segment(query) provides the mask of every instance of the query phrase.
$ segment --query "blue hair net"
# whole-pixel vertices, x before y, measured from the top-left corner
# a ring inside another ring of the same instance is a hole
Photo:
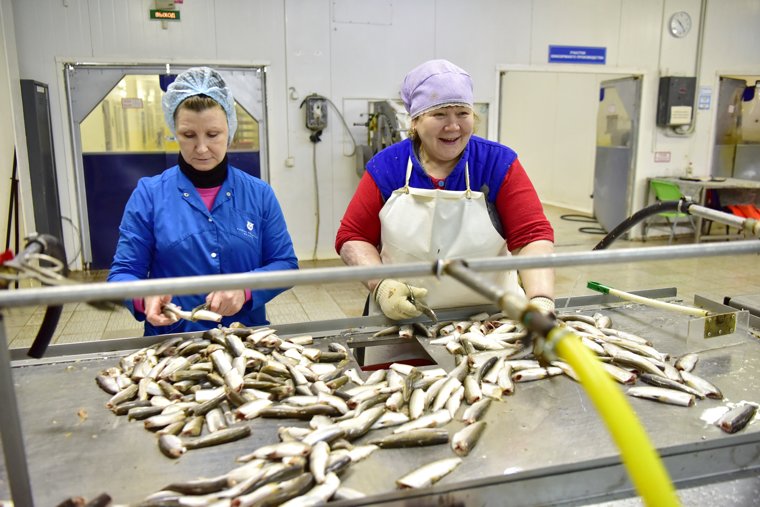
[[[169,86],[162,100],[162,105],[166,122],[174,136],[176,135],[175,118],[175,112],[181,103],[187,98],[198,95],[205,95],[211,98],[221,106],[226,115],[228,126],[228,145],[231,143],[237,127],[237,121],[233,95],[220,74],[216,71],[208,67],[195,67],[187,70],[179,75]]]

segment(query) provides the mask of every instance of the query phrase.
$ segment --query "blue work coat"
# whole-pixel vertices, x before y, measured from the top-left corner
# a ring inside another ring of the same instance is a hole
[[[177,165],[156,176],[140,179],[125,208],[116,252],[108,278],[109,282],[188,276],[297,269],[297,260],[280,206],[271,187],[263,181],[231,166],[212,207],[209,211],[191,181],[182,173]],[[265,303],[288,288],[253,290],[250,299],[237,314],[222,319],[224,326],[237,321],[247,326],[266,325]],[[145,321],[145,335],[176,333],[202,330],[217,326],[214,322],[181,320],[171,326],[155,327]],[[187,311],[205,302],[206,294],[173,296],[172,302]],[[144,321],[146,315],[135,311],[132,301],[126,303],[138,320]]]

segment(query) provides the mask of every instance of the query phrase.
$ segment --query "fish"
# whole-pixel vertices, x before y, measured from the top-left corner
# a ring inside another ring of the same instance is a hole
[[[517,371],[511,375],[514,382],[525,382],[532,381],[563,374],[563,370],[561,368],[554,366],[548,366],[545,368],[541,367],[522,370]]]
[[[302,473],[291,479],[283,481],[270,482],[259,487],[248,493],[238,496],[231,500],[230,506],[234,507],[245,507],[278,505],[289,500],[300,496],[310,489],[314,483],[314,479],[311,473]]]
[[[119,386],[118,382],[114,376],[104,374],[100,374],[96,376],[96,382],[99,387],[104,391],[109,394],[114,395],[118,393],[121,389]]]
[[[644,373],[639,378],[644,382],[654,386],[683,391],[693,395],[699,399],[703,399],[706,397],[702,392],[682,383],[677,382],[665,377]]]
[[[332,498],[335,500],[352,500],[364,498],[367,495],[357,490],[343,486],[342,486],[337,489]]]
[[[417,388],[412,391],[409,401],[409,419],[418,419],[423,413],[426,407],[425,401],[426,399],[426,394],[424,390],[420,388]]]
[[[320,505],[324,504],[336,491],[340,485],[340,480],[335,473],[328,473],[325,477],[324,482],[315,486],[300,496],[293,498],[282,504],[282,507],[300,507]]]
[[[144,419],[144,427],[147,429],[159,429],[173,423],[180,422],[184,422],[187,416],[181,411],[172,413],[155,415]]]
[[[447,409],[442,409],[435,412],[427,414],[417,419],[412,420],[397,427],[392,432],[396,434],[423,428],[429,428],[442,426],[451,421],[451,414]]]
[[[396,426],[409,422],[410,418],[409,416],[402,412],[387,411],[371,426],[370,430],[371,429],[378,429],[387,427]]]
[[[345,437],[346,432],[345,428],[335,425],[318,428],[314,430],[303,438],[302,442],[307,445],[314,445],[318,442],[323,441],[330,442],[336,439]]]
[[[138,390],[138,384],[133,384],[123,389],[111,397],[106,403],[106,407],[110,409],[115,407],[121,403],[131,400],[137,396]]]
[[[478,421],[471,424],[466,425],[452,436],[451,441],[451,448],[458,456],[467,456],[475,445],[485,429],[486,425],[486,421]]]
[[[432,411],[434,412],[439,410],[444,407],[449,398],[462,384],[456,377],[449,377],[441,387],[432,403]]]
[[[246,437],[251,434],[251,428],[246,425],[238,426],[220,429],[216,432],[197,437],[182,439],[188,450],[213,446],[238,440]]]
[[[311,452],[312,446],[299,441],[291,441],[272,444],[262,446],[250,453],[236,459],[239,461],[249,461],[253,459],[279,459],[286,457],[300,456],[302,457],[306,456]]]
[[[632,387],[627,390],[627,394],[635,397],[642,398],[685,407],[693,406],[695,402],[695,396],[691,394],[680,391],[658,387],[646,386]]]
[[[683,370],[681,373],[684,383],[700,392],[705,396],[712,399],[723,399],[722,393],[718,388],[708,381],[690,372]]]
[[[460,457],[454,458],[447,458],[429,463],[407,474],[396,480],[396,483],[399,488],[422,488],[430,486],[455,469],[463,461]]]
[[[350,441],[360,437],[367,433],[373,424],[385,413],[386,409],[385,405],[376,405],[362,412],[356,417],[339,422],[338,425],[339,425],[346,430],[345,438]]]
[[[184,311],[179,307],[171,302],[163,306],[162,311],[163,314],[175,320],[183,319],[193,321],[204,320],[216,322],[221,322],[222,315],[208,310],[207,305],[206,304],[198,306],[191,311]]]
[[[678,370],[692,372],[698,361],[699,357],[696,353],[688,353],[676,359],[674,365]]]
[[[754,417],[758,409],[757,405],[746,403],[737,406],[731,409],[719,418],[715,423],[715,425],[722,429],[724,432],[731,433],[737,432],[744,428]]]
[[[465,424],[470,425],[478,421],[485,413],[490,406],[491,402],[491,398],[484,398],[468,407],[463,413],[462,420]]]
[[[168,434],[162,434],[158,440],[158,445],[161,452],[166,456],[173,459],[180,458],[187,450],[182,439],[176,435]]]
[[[483,398],[483,394],[479,383],[476,379],[474,374],[468,374],[464,380],[464,396],[468,404],[472,404]]]
[[[370,455],[380,447],[376,445],[369,444],[365,445],[356,446],[349,451],[349,456],[353,462],[357,462],[364,459]]]
[[[330,452],[330,447],[328,443],[324,441],[317,441],[312,447],[309,456],[309,469],[315,480],[318,484],[322,484],[325,480],[327,464]]]
[[[442,428],[424,428],[396,434],[392,434],[381,437],[372,438],[367,444],[375,445],[381,448],[401,448],[425,446],[445,444],[449,442],[449,431]]]
[[[619,366],[610,363],[602,362],[600,364],[614,380],[622,384],[634,384],[638,378],[637,374]]]
[[[452,395],[446,403],[445,405],[445,409],[448,410],[452,418],[454,418],[456,413],[460,406],[464,395],[464,386],[460,386]]]
[[[378,337],[391,335],[396,334],[399,332],[399,327],[398,325],[394,325],[382,329],[376,332],[371,336],[374,337]]]

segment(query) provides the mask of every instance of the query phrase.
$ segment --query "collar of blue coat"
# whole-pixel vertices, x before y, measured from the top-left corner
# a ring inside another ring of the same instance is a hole
[[[221,162],[211,169],[205,171],[197,170],[183,158],[181,152],[178,156],[178,165],[181,171],[192,183],[197,188],[212,188],[220,186],[227,177],[228,169],[228,155],[226,154]]]
[[[205,211],[208,211],[203,203],[199,194],[192,181],[183,173],[178,164],[167,171],[173,171],[176,179],[178,190],[190,203]],[[224,201],[220,196],[224,195],[228,199],[232,197],[235,186],[235,181],[239,176],[235,167],[230,165],[227,171],[227,176],[221,185],[212,209]]]

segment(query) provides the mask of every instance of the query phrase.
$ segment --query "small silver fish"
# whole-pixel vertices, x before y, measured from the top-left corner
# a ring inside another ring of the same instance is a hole
[[[381,448],[403,448],[443,444],[449,442],[449,434],[448,430],[441,428],[425,428],[397,434],[392,434],[370,440],[368,444],[375,445]]]
[[[451,437],[451,448],[458,456],[467,456],[472,449],[476,445],[479,438],[483,432],[486,426],[486,421],[479,421],[465,426]]]
[[[687,353],[677,359],[674,364],[677,369],[683,371],[692,372],[698,361],[699,357],[696,353]]]
[[[645,386],[633,387],[628,389],[627,394],[635,397],[642,398],[685,407],[693,406],[695,402],[695,396],[684,392],[659,387]]]
[[[462,459],[458,457],[456,458],[448,458],[432,462],[417,469],[399,478],[396,482],[399,488],[421,488],[430,486],[455,469],[461,463]]]
[[[723,399],[722,393],[718,388],[708,381],[690,372],[683,370],[681,372],[681,376],[686,384],[700,392],[705,396],[712,399]]]
[[[159,437],[158,443],[160,451],[166,456],[173,459],[178,458],[187,451],[182,439],[176,435],[164,434]]]
[[[465,424],[470,425],[474,423],[480,419],[485,413],[489,407],[491,403],[491,398],[485,398],[472,405],[466,409],[463,415],[462,420]]]

